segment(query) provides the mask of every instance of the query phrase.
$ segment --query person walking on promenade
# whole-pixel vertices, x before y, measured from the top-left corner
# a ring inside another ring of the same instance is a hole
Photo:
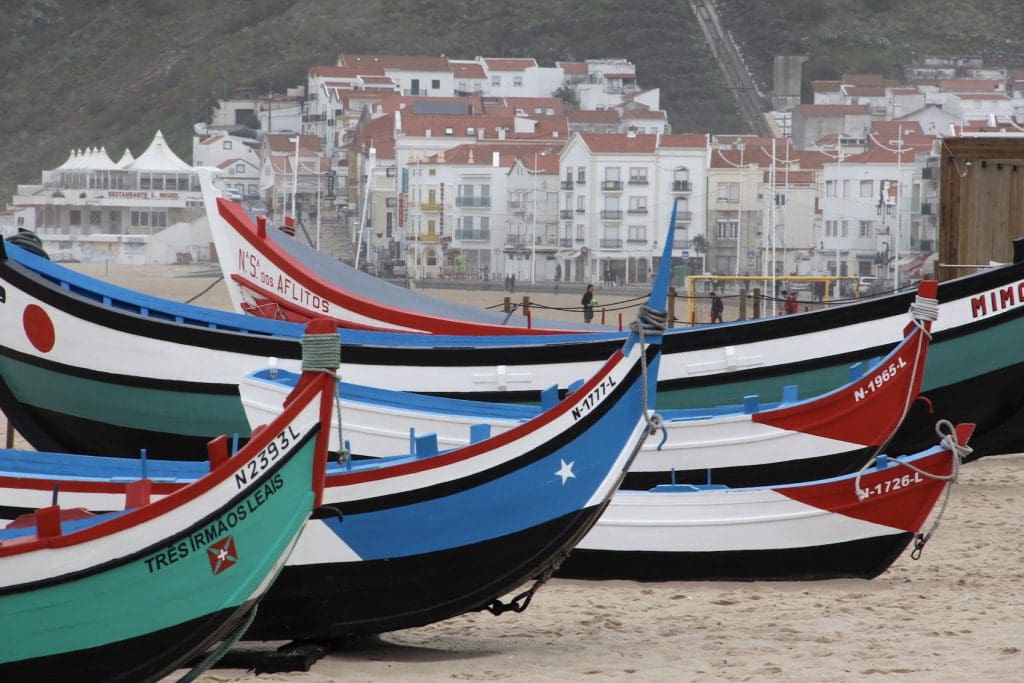
[[[719,323],[723,322],[722,315],[724,309],[724,305],[722,300],[716,292],[711,292],[711,298],[710,321],[712,323]]]
[[[594,313],[594,307],[597,303],[594,299],[594,288],[593,284],[588,284],[586,290],[582,296],[581,303],[583,308],[584,322],[587,323],[591,323]]]

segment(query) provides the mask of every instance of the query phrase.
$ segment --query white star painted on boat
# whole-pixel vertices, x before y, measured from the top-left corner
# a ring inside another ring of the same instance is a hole
[[[561,460],[561,468],[556,472],[556,476],[561,477],[563,486],[564,486],[568,478],[575,478],[575,475],[572,470],[575,461],[567,463],[563,460]]]
[[[225,549],[220,549],[217,556],[218,561],[226,561],[228,558],[228,551]]]

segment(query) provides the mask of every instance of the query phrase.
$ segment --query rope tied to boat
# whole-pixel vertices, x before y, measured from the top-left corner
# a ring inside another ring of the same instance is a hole
[[[341,359],[340,337],[337,332],[326,334],[304,334],[301,339],[302,357],[302,372],[322,372],[330,375],[334,382],[333,392],[335,401],[335,414],[337,418],[337,432],[339,447],[338,463],[343,464],[349,459],[350,455],[343,438],[342,417],[339,387],[340,376],[339,371]]]
[[[641,363],[642,385],[641,397],[643,414],[648,427],[649,434],[653,435],[664,428],[664,423],[661,415],[649,411],[647,364],[645,334],[661,335],[666,332],[668,316],[666,311],[655,310],[646,304],[639,308],[635,319],[630,324],[630,330],[637,335],[641,350]]]
[[[939,305],[938,300],[934,298],[930,298],[917,295],[915,299],[911,304],[909,310],[913,324],[921,329],[924,334],[931,336],[929,332],[923,328],[923,321],[933,322],[938,319]]]
[[[895,459],[889,459],[889,461],[911,470],[925,478],[946,482],[945,490],[942,504],[929,530],[923,533],[919,532],[914,535],[914,548],[911,553],[911,558],[915,560],[920,558],[922,550],[938,528],[947,506],[951,491],[951,484],[957,480],[962,463],[974,450],[965,444],[960,444],[957,437],[955,427],[947,420],[943,419],[936,422],[935,431],[940,439],[940,445],[951,453],[952,465],[950,474],[942,475],[929,472],[903,460]],[[856,494],[859,500],[865,500],[870,493],[860,487],[861,475],[866,471],[873,461],[869,461],[857,474],[855,481]]]

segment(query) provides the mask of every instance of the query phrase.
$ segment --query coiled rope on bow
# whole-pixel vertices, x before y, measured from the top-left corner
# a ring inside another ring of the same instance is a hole
[[[343,439],[342,416],[340,398],[338,387],[340,376],[341,347],[338,332],[327,334],[304,334],[301,339],[302,357],[302,372],[321,372],[330,375],[334,382],[335,415],[337,416],[337,432],[339,448],[339,463],[344,463],[349,459],[350,454]]]
[[[664,334],[667,328],[667,312],[657,310],[645,305],[639,308],[636,318],[630,323],[630,330],[637,334],[641,350],[641,360],[642,390],[641,394],[643,415],[648,426],[649,434],[653,435],[663,428],[663,419],[659,414],[649,412],[646,347],[645,334]]]
[[[922,321],[935,322],[938,318],[939,305],[937,299],[925,297],[917,295],[915,299],[911,304],[909,310],[914,325],[918,327],[926,334],[930,337],[930,333],[924,328]]]
[[[906,461],[893,459],[892,462],[907,468],[924,477],[935,480],[947,482],[942,503],[938,512],[929,530],[924,533],[919,532],[915,535],[914,548],[911,554],[912,559],[916,560],[920,558],[923,548],[937,530],[948,503],[951,491],[951,484],[958,478],[961,464],[973,451],[968,445],[959,443],[954,426],[947,420],[943,419],[936,422],[935,431],[940,438],[940,444],[951,453],[952,461],[951,472],[947,476],[928,472]],[[855,483],[855,487],[858,499],[863,500],[868,496],[868,492],[860,487],[861,474],[865,471],[866,467],[858,472]]]

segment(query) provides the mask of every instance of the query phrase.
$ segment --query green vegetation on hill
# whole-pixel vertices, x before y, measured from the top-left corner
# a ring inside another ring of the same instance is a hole
[[[137,155],[160,128],[180,157],[190,158],[192,122],[205,119],[215,100],[239,85],[279,91],[304,83],[308,66],[334,63],[338,52],[447,55],[460,58],[479,56],[533,56],[544,66],[556,61],[622,56],[636,63],[641,87],[658,88],[675,132],[741,132],[742,125],[687,2],[652,0],[631,3],[602,0],[379,0],[370,2],[346,0],[80,0],[24,0],[4,12],[0,40],[0,202],[10,197],[17,183],[37,183],[41,170],[61,164],[73,147],[105,146],[115,161],[127,146]],[[770,87],[772,55],[784,52],[810,54],[807,72],[814,78],[834,77],[844,71],[892,71],[914,53],[1024,53],[1024,15],[1017,0],[906,0],[898,4],[876,0],[718,0],[724,24],[740,42],[748,63],[766,88]]]

